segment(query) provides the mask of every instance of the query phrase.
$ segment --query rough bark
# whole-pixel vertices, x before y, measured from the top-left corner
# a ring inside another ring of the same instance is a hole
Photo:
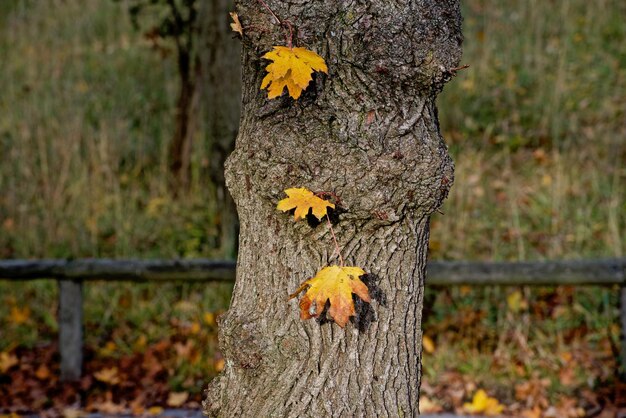
[[[234,257],[236,253],[238,225],[234,202],[226,188],[224,176],[224,164],[227,157],[233,149],[239,125],[241,88],[240,44],[229,27],[229,17],[228,12],[234,9],[234,0],[212,0],[201,2],[199,7],[200,35],[199,59],[202,70],[200,82],[200,100],[202,108],[202,122],[208,158],[208,175],[214,192],[219,214],[221,253],[227,257]]]
[[[204,410],[210,415],[227,417],[382,416],[417,416],[421,361],[421,313],[430,214],[442,204],[453,179],[453,166],[438,127],[435,97],[460,61],[461,23],[458,0],[267,1],[277,16],[294,24],[294,43],[316,51],[325,58],[330,70],[328,76],[318,76],[297,102],[285,96],[269,102],[259,88],[267,63],[259,57],[274,45],[285,45],[285,34],[258,1],[242,0],[236,6],[244,26],[250,26],[243,45],[243,112],[236,147],[227,164],[226,181],[237,205],[241,226],[237,279],[229,311],[220,320],[220,346],[227,361],[224,372],[210,384]],[[277,212],[275,206],[285,188],[297,186],[337,193],[344,209],[334,228],[346,261],[371,273],[369,285],[376,297],[369,308],[363,304],[359,318],[342,329],[332,322],[300,321],[297,300],[286,301],[288,294],[323,266],[336,262],[329,230],[325,223],[314,227]]]

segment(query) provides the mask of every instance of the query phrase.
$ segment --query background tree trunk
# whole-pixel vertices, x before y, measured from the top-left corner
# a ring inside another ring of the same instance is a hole
[[[197,96],[196,92],[197,82],[201,69],[196,46],[197,42],[196,38],[199,31],[199,22],[197,18],[196,0],[188,0],[178,3],[174,0],[165,0],[169,11],[166,19],[167,25],[162,24],[160,28],[175,40],[180,85],[179,94],[176,105],[175,124],[173,136],[169,146],[170,166],[172,177],[172,188],[175,196],[181,191],[185,192],[189,189],[191,177],[191,161],[193,138],[195,132],[196,100]]]
[[[421,314],[430,214],[442,204],[452,181],[453,167],[439,130],[435,98],[460,61],[461,21],[458,0],[380,0],[349,2],[322,0],[313,2],[267,1],[277,16],[295,24],[294,44],[314,50],[326,59],[330,75],[318,75],[297,103],[285,96],[270,102],[259,88],[267,62],[259,58],[274,45],[285,45],[285,32],[256,0],[241,0],[236,8],[245,27],[249,27],[243,45],[243,113],[236,148],[227,163],[226,181],[237,205],[241,226],[237,280],[229,311],[220,319],[220,343],[227,362],[223,373],[210,384],[204,410],[215,416],[301,417],[306,416],[417,416],[421,361]],[[369,285],[375,299],[370,306],[362,304],[359,317],[343,329],[334,324],[299,320],[297,300],[287,301],[287,295],[327,264],[336,262],[328,226],[323,223],[314,228],[276,211],[275,206],[286,188],[293,186],[337,193],[345,210],[334,227],[347,264],[358,266],[370,273]]]
[[[202,109],[202,120],[208,159],[208,174],[215,192],[215,197],[219,211],[221,253],[227,257],[235,257],[237,248],[238,226],[236,210],[232,198],[226,188],[224,176],[224,164],[227,157],[233,149],[239,125],[241,97],[240,43],[229,26],[229,12],[234,9],[234,2],[230,0],[212,0],[200,2],[199,8],[200,38],[199,57],[202,70],[200,82],[200,102]]]
[[[191,64],[193,56],[189,51],[178,49],[178,62],[180,81],[180,86],[179,95],[176,104],[175,124],[173,136],[169,146],[170,164],[170,169],[173,179],[172,189],[176,195],[181,191],[187,191],[189,187],[191,173],[190,169],[193,134],[193,130],[194,106],[196,94],[196,85],[197,71],[193,69]]]

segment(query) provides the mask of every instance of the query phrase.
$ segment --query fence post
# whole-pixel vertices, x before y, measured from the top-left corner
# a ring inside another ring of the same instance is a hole
[[[82,350],[83,342],[83,311],[82,280],[75,280],[62,279],[58,281],[59,289],[59,311],[58,315],[59,329],[59,350],[61,359],[60,372],[61,381],[75,381],[80,379],[81,375],[83,356]]]

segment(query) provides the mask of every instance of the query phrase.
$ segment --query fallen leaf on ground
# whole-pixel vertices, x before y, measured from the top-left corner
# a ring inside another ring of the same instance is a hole
[[[327,73],[328,71],[324,59],[314,52],[303,48],[292,48],[281,46],[274,46],[273,50],[263,55],[263,58],[273,61],[273,63],[268,65],[266,69],[268,73],[263,80],[261,85],[261,89],[268,89],[268,98],[272,99],[280,96],[285,88],[287,88],[291,98],[298,99],[305,88],[306,89],[312,79],[312,72],[317,71]]]
[[[497,399],[489,397],[484,390],[480,389],[474,395],[471,403],[465,403],[463,406],[463,410],[468,413],[473,414],[483,414],[489,416],[496,416],[501,414],[504,408]]]
[[[29,320],[30,316],[30,309],[27,307],[21,308],[14,306],[11,310],[9,318],[12,323],[19,325],[23,324]]]
[[[153,416],[160,415],[163,413],[164,409],[161,407],[157,406],[153,406],[148,409],[148,414]]]
[[[536,406],[531,409],[523,410],[521,413],[522,418],[541,418],[542,414],[542,409],[537,406]]]
[[[349,267],[329,266],[319,271],[316,276],[302,283],[295,293],[290,295],[290,299],[297,296],[300,292],[306,289],[306,293],[301,299],[299,303],[301,319],[308,319],[319,316],[323,311],[327,301],[331,302],[328,313],[340,327],[344,327],[351,316],[355,316],[355,310],[352,298],[352,292],[366,302],[371,302],[367,286],[358,278],[366,273],[360,267]],[[314,303],[315,309],[312,314],[311,310]]]
[[[14,355],[4,352],[0,352],[0,373],[4,373],[10,369],[12,367],[18,364],[18,358]]]
[[[215,314],[211,312],[205,312],[203,316],[204,321],[206,325],[213,326],[217,325],[216,324],[216,321]]]
[[[185,392],[171,392],[168,397],[167,402],[166,402],[168,406],[173,407],[179,407],[183,405],[187,400],[189,397],[189,393]]]
[[[422,413],[435,413],[442,412],[443,408],[437,403],[429,398],[424,396],[421,396],[419,400],[419,412]]]
[[[35,373],[36,377],[41,380],[45,380],[49,378],[51,373],[49,369],[46,365],[42,364],[38,368]]]
[[[105,402],[93,404],[92,407],[96,410],[104,414],[117,415],[121,414],[126,412],[126,408],[122,405],[115,403],[108,398]]]
[[[309,190],[305,188],[290,188],[285,190],[288,197],[278,202],[277,209],[283,211],[287,211],[295,209],[294,218],[297,220],[306,216],[310,209],[319,221],[320,220],[327,215],[327,208],[335,208],[335,205],[325,200],[318,197]]]
[[[507,296],[507,304],[511,312],[516,313],[523,309],[528,309],[528,304],[524,299],[522,293],[519,291],[515,291]]]
[[[107,383],[113,385],[120,383],[120,378],[118,374],[118,367],[113,367],[111,368],[106,368],[94,373],[94,377],[100,382]]]
[[[78,418],[84,415],[85,415],[85,413],[79,409],[71,408],[65,408],[67,409],[63,409],[62,414],[63,418]]]

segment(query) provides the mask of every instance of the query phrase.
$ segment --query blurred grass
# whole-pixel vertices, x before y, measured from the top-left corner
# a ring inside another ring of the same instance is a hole
[[[524,260],[623,256],[626,231],[626,23],[626,3],[620,0],[521,1],[470,0],[463,2],[465,21],[464,62],[472,65],[448,85],[439,100],[442,129],[456,163],[456,180],[448,201],[432,222],[431,258],[440,259]],[[173,60],[158,55],[132,27],[125,9],[113,1],[71,0],[37,1],[0,1],[0,258],[85,257],[220,257],[216,250],[219,222],[203,180],[205,156],[202,146],[195,149],[191,193],[176,201],[168,194],[167,143],[171,135],[177,77]],[[425,380],[433,385],[450,369],[458,370],[489,386],[546,374],[554,380],[553,391],[563,390],[558,377],[561,353],[576,350],[579,357],[591,350],[603,356],[615,335],[616,293],[609,289],[521,289],[526,307],[515,312],[503,301],[514,289],[469,289],[427,289],[433,302],[424,329],[436,342],[437,350],[425,357]],[[230,288],[216,285],[136,285],[91,283],[86,286],[86,345],[102,356],[132,350],[141,334],[149,345],[180,332],[181,326],[202,322],[203,315],[227,307]],[[55,340],[56,284],[43,281],[17,285],[0,282],[0,351]],[[592,384],[584,379],[590,374],[604,380],[608,359],[580,363],[575,387]],[[214,357],[215,343],[206,343],[205,357]],[[24,322],[14,321],[26,308],[30,310]],[[597,373],[585,367],[601,362]],[[184,376],[176,375],[172,380],[174,387]],[[206,377],[215,371],[202,369]]]
[[[432,254],[435,258],[512,260],[623,256],[626,231],[626,164],[626,26],[623,18],[626,14],[626,3],[618,0],[593,2],[577,1],[560,2],[512,1],[503,6],[494,1],[464,1],[465,26],[464,62],[472,65],[446,87],[440,98],[441,125],[456,163],[456,182],[444,207],[445,216],[434,216]]]
[[[173,60],[160,58],[132,27],[125,9],[112,1],[19,2],[3,20],[0,48],[2,52],[0,88],[3,93],[0,97],[0,214],[2,220],[0,239],[0,257],[179,257],[213,256],[216,245],[217,227],[209,192],[202,184],[198,163],[191,191],[184,200],[171,199],[167,187],[167,145],[172,128],[177,76]],[[196,160],[203,159],[199,151]]]
[[[493,0],[472,0],[464,2],[464,62],[472,66],[447,85],[439,99],[441,125],[456,163],[456,180],[442,213],[432,216],[431,257],[440,259],[525,260],[624,257],[626,229],[626,28],[626,3],[621,1],[569,2],[513,1],[504,5]],[[450,373],[461,373],[479,387],[487,387],[507,404],[525,404],[515,397],[515,389],[531,381],[553,405],[562,396],[579,396],[583,390],[609,387],[617,367],[614,351],[619,342],[617,289],[595,288],[478,288],[458,287],[428,289],[424,331],[437,348],[424,356],[424,389],[445,387],[451,379]],[[513,293],[519,298],[521,307],[508,302]]]

